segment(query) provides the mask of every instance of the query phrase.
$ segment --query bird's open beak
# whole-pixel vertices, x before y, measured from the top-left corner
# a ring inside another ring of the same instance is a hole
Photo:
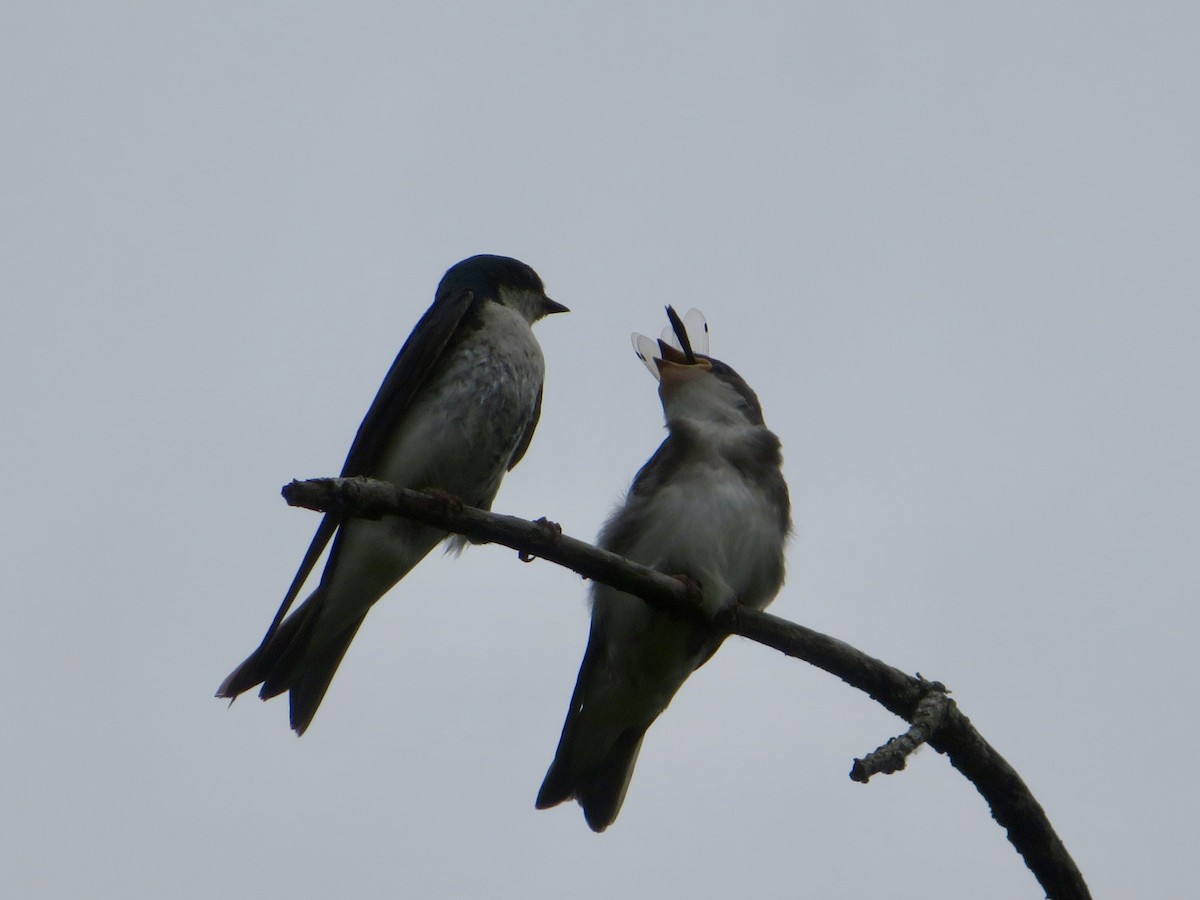
[[[655,363],[659,373],[660,380],[664,385],[673,384],[678,384],[700,373],[711,371],[712,367],[710,362],[705,358],[693,355],[690,362],[686,352],[678,349],[660,339],[659,344],[660,357],[655,357]]]
[[[543,311],[544,315],[569,312],[569,308],[555,301],[548,297],[543,297]]]
[[[664,387],[677,385],[702,373],[711,372],[712,364],[706,359],[698,357],[694,363],[687,363],[683,353],[670,347],[670,355],[664,349],[663,358],[655,358],[655,364],[658,370],[661,382]]]
[[[684,351],[678,349],[672,345],[660,339],[658,342],[659,350],[659,359],[680,365],[689,365],[693,364]]]

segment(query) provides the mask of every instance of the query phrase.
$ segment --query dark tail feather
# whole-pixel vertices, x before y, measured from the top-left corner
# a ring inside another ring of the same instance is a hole
[[[602,832],[615,821],[625,797],[645,732],[629,729],[621,735],[601,762],[592,770],[584,772],[572,771],[568,755],[561,753],[555,759],[542,785],[535,806],[539,809],[544,809],[574,798],[582,806],[588,826],[597,833]]]
[[[218,689],[216,697],[234,699],[243,693],[263,683],[274,674],[288,648],[294,644],[315,607],[310,602],[306,602],[290,616],[244,661],[228,676]]]
[[[572,773],[568,771],[565,761],[560,757],[556,757],[544,779],[535,802],[535,809],[546,809],[560,804],[573,798],[575,794],[575,779]]]
[[[290,724],[298,736],[303,735],[310,724],[349,646],[363,621],[364,616],[347,628],[335,639],[320,651],[304,660],[303,666],[288,685],[290,709]]]
[[[595,758],[585,745],[589,742],[587,720],[602,713],[585,707],[585,698],[589,696],[607,653],[604,630],[593,623],[554,759],[539,791],[535,805],[538,810],[548,808],[575,798],[583,808],[587,823],[593,831],[602,832],[615,820],[623,802],[649,721],[641,728],[634,727],[624,730],[598,763],[588,768],[581,766],[581,759]]]
[[[322,596],[319,589],[275,630],[264,643],[228,676],[217,691],[216,697],[232,699],[261,684],[260,696],[265,700],[290,690],[290,716],[292,728],[301,735],[311,722],[348,647],[362,622],[361,618],[315,652],[311,645],[319,615]]]

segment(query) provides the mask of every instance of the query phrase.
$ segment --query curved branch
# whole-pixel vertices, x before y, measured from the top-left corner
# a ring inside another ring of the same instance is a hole
[[[902,770],[905,756],[923,740],[949,757],[951,764],[970,780],[988,803],[992,813],[1051,900],[1091,900],[1085,881],[1040,806],[1016,771],[983,738],[940,685],[907,674],[839,640],[764,612],[739,607],[718,614],[713,624],[731,634],[737,634],[814,665],[869,695],[890,711],[915,727],[855,764],[850,777],[865,781],[873,772]],[[563,534],[558,526],[543,519],[536,522],[462,506],[437,495],[429,495],[366,478],[328,478],[289,483],[282,491],[288,504],[347,517],[377,518],[396,514],[466,536],[473,541],[498,543],[518,551],[522,559],[539,557],[643,599],[651,605],[682,616],[705,618],[691,588],[678,580]]]

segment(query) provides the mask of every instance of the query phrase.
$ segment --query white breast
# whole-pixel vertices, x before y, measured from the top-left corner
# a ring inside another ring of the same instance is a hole
[[[626,513],[646,515],[645,526],[629,555],[634,560],[669,574],[687,574],[700,583],[705,607],[712,613],[739,601],[765,605],[771,598],[764,595],[769,572],[776,572],[784,535],[780,529],[778,512],[762,489],[747,480],[741,472],[714,454],[689,463],[651,497],[632,500],[641,508],[630,508]]]
[[[469,341],[458,347],[452,365],[439,371],[437,377],[423,388],[388,450],[381,475],[392,482],[411,487],[438,487],[458,496],[470,505],[489,505],[517,445],[531,419],[545,371],[541,350],[526,320],[512,309],[490,302],[479,311],[485,325],[471,334]]]

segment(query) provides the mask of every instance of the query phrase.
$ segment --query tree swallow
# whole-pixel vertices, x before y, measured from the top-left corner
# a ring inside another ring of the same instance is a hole
[[[635,350],[657,378],[669,436],[638,473],[625,500],[603,527],[597,543],[604,548],[669,575],[685,575],[700,586],[703,609],[711,615],[739,603],[760,610],[773,599],[784,579],[783,547],[790,531],[790,501],[781,469],[781,441],[766,427],[757,395],[731,367],[707,355],[707,331],[702,315],[693,309],[684,322],[667,306],[672,327],[657,344],[635,333]],[[590,635],[557,751],[535,803],[540,810],[576,798],[591,829],[601,833],[615,820],[624,799],[645,733],[689,676],[715,653],[725,637],[702,624],[655,610],[636,597],[599,583],[593,585]]]
[[[434,301],[402,347],[356,434],[340,475],[369,476],[413,489],[437,488],[469,505],[489,509],[504,475],[525,455],[541,412],[544,358],[530,326],[543,316],[568,310],[547,296],[540,278],[530,266],[508,257],[479,254],[450,267],[439,284]],[[300,735],[308,727],[348,647],[370,608],[446,536],[446,532],[396,516],[377,521],[338,518],[326,513],[275,618],[260,645],[221,685],[216,696],[231,699],[260,684],[263,700],[289,692],[291,727]],[[317,588],[290,616],[284,617],[331,539],[333,547]],[[450,547],[460,551],[466,540],[455,537]]]

